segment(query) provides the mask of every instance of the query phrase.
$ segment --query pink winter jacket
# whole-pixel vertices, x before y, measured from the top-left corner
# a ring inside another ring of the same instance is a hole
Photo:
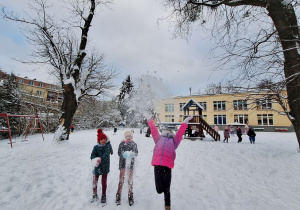
[[[178,147],[182,139],[186,129],[188,125],[184,123],[182,123],[174,138],[169,138],[165,136],[161,136],[158,131],[155,125],[153,120],[152,119],[147,121],[150,128],[152,136],[154,140],[155,144],[154,151],[153,150],[152,166],[158,165],[165,166],[170,168],[174,168],[174,162],[176,157],[176,153],[175,151]]]

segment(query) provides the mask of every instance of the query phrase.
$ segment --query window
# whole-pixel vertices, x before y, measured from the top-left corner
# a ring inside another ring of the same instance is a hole
[[[234,122],[243,123],[241,124],[246,124],[248,121],[248,115],[247,114],[243,115],[245,114],[240,114],[238,115],[234,115]]]
[[[183,122],[183,115],[179,115],[179,122]]]
[[[222,111],[226,110],[226,102],[224,101],[215,101],[213,102],[214,106],[214,111]]]
[[[40,87],[43,87],[43,84],[41,83],[40,82],[38,86]]]
[[[257,101],[256,99],[257,109],[260,110],[267,109],[271,109],[272,107],[272,101],[267,99],[258,99]]]
[[[185,103],[181,103],[179,104],[180,106],[180,111],[183,111],[182,107],[186,104]]]
[[[48,95],[47,98],[55,99],[53,98],[55,97],[54,93],[49,93],[48,91]]]
[[[37,91],[36,94],[37,95],[39,96],[42,95],[42,91]]]
[[[165,112],[174,112],[174,104],[165,104]]]
[[[234,110],[247,110],[247,100],[234,100],[233,102]]]
[[[34,85],[33,81],[29,81],[29,85],[32,86]]]
[[[206,102],[197,102],[204,108],[203,111],[206,111],[207,110],[207,106]]]
[[[259,114],[258,116],[257,114],[258,124],[259,125],[273,125],[273,114]]]
[[[174,122],[174,115],[165,115],[165,118],[166,122]]]
[[[214,115],[214,124],[224,125],[227,124],[226,121],[226,115]]]

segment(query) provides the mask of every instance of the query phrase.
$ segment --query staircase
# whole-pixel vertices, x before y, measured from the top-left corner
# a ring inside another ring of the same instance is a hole
[[[220,134],[217,132],[212,128],[211,127],[205,120],[200,117],[197,119],[199,119],[199,123],[202,128],[216,141],[220,141]]]
[[[189,122],[192,123],[199,123],[199,124],[202,128],[204,130],[216,141],[220,141],[220,134],[217,132],[212,128],[211,127],[201,116],[193,116],[193,119]],[[187,130],[185,134],[185,135],[187,134]],[[187,117],[186,115],[185,117]],[[202,139],[201,137],[200,139]]]

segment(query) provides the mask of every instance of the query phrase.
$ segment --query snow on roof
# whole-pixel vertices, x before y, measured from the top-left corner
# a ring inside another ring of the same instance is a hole
[[[197,107],[200,107],[203,111],[204,109],[205,108],[193,99],[190,99],[182,108],[182,109],[191,107],[194,103]]]
[[[233,123],[229,123],[226,125],[230,125],[241,126],[246,126],[246,124],[235,122]]]

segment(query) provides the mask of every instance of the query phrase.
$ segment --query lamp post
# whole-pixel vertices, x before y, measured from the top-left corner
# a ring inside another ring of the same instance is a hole
[[[190,94],[191,96],[191,92],[192,88],[190,87],[189,86]]]

